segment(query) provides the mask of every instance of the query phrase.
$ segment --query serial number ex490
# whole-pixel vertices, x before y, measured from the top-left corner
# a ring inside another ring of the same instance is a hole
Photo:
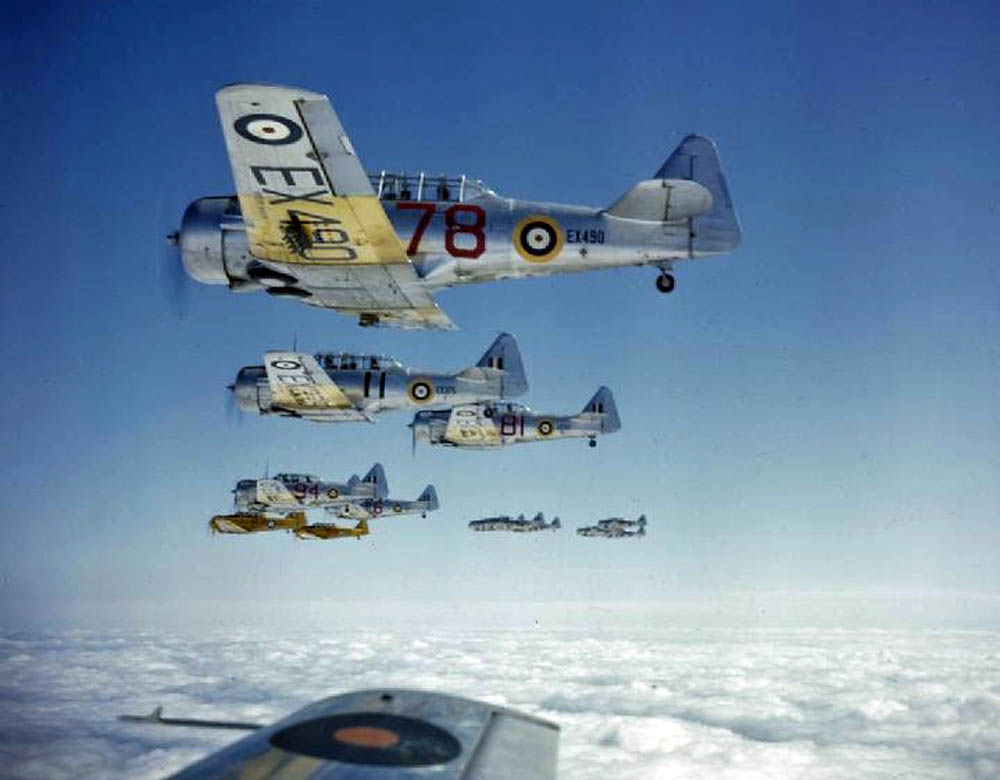
[[[216,100],[238,194],[198,199],[186,209],[180,230],[170,238],[179,245],[186,272],[201,283],[228,285],[233,292],[259,291],[358,316],[361,326],[450,329],[455,326],[430,296],[434,291],[460,284],[627,266],[651,265],[662,270],[655,284],[662,293],[673,290],[672,263],[677,260],[703,258],[732,251],[741,243],[740,227],[713,141],[689,134],[650,179],[641,181],[607,208],[571,206],[503,198],[476,179],[419,173],[366,173],[347,134],[325,96],[302,89],[258,84],[235,84],[219,90]]]

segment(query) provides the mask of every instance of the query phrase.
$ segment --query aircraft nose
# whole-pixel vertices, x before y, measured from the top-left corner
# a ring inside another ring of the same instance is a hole
[[[245,413],[260,413],[257,387],[260,379],[266,377],[265,369],[261,366],[249,366],[241,369],[238,374],[234,383],[227,386],[234,395],[237,406]]]

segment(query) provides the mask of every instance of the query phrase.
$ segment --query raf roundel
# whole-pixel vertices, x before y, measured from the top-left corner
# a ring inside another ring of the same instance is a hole
[[[295,361],[289,360],[276,360],[271,363],[272,367],[281,370],[295,370],[301,368],[301,364]]]
[[[339,497],[339,491],[335,488],[331,488],[327,491],[327,495],[329,499],[334,500]]]
[[[234,124],[235,131],[242,137],[253,142],[268,145],[284,145],[296,142],[303,136],[303,130],[297,123],[282,116],[271,114],[252,114],[238,118]]]
[[[558,256],[563,247],[566,235],[557,221],[544,215],[535,214],[526,217],[518,222],[513,233],[513,242],[516,250],[522,258],[530,262],[539,263],[549,262]]]
[[[408,390],[408,396],[413,402],[421,404],[429,402],[434,396],[433,388],[429,382],[420,378],[410,383]]]
[[[552,434],[555,429],[555,425],[551,420],[543,419],[538,422],[536,428],[539,435],[546,437]]]

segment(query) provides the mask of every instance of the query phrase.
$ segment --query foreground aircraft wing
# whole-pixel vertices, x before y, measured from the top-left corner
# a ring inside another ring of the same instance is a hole
[[[552,780],[556,777],[559,729],[556,724],[505,707],[439,693],[400,689],[376,689],[343,694],[315,702],[272,725],[164,718],[158,708],[151,716],[127,717],[132,723],[195,727],[245,729],[252,733],[172,775],[177,780],[200,780],[204,778],[282,778],[408,780],[433,777],[437,780]]]
[[[430,297],[408,257],[327,97],[306,90],[259,84],[235,84],[219,90],[216,99],[252,256],[274,266],[293,280],[287,286],[271,288],[274,293],[302,298],[308,304],[360,315],[361,324],[414,328],[452,329],[456,327]]]
[[[265,368],[274,406],[295,413],[307,413],[311,416],[322,416],[338,420],[356,420],[365,419],[363,413],[356,409],[348,397],[330,378],[311,355],[292,352],[270,351],[265,354]]]
[[[500,435],[493,418],[483,414],[485,407],[474,405],[463,405],[452,408],[444,435],[445,441],[457,444],[488,446],[500,444]]]

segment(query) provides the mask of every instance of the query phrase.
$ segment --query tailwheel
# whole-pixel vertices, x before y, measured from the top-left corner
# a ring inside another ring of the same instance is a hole
[[[663,271],[657,278],[655,283],[657,290],[661,293],[669,293],[673,291],[675,287],[675,279],[673,275]]]

